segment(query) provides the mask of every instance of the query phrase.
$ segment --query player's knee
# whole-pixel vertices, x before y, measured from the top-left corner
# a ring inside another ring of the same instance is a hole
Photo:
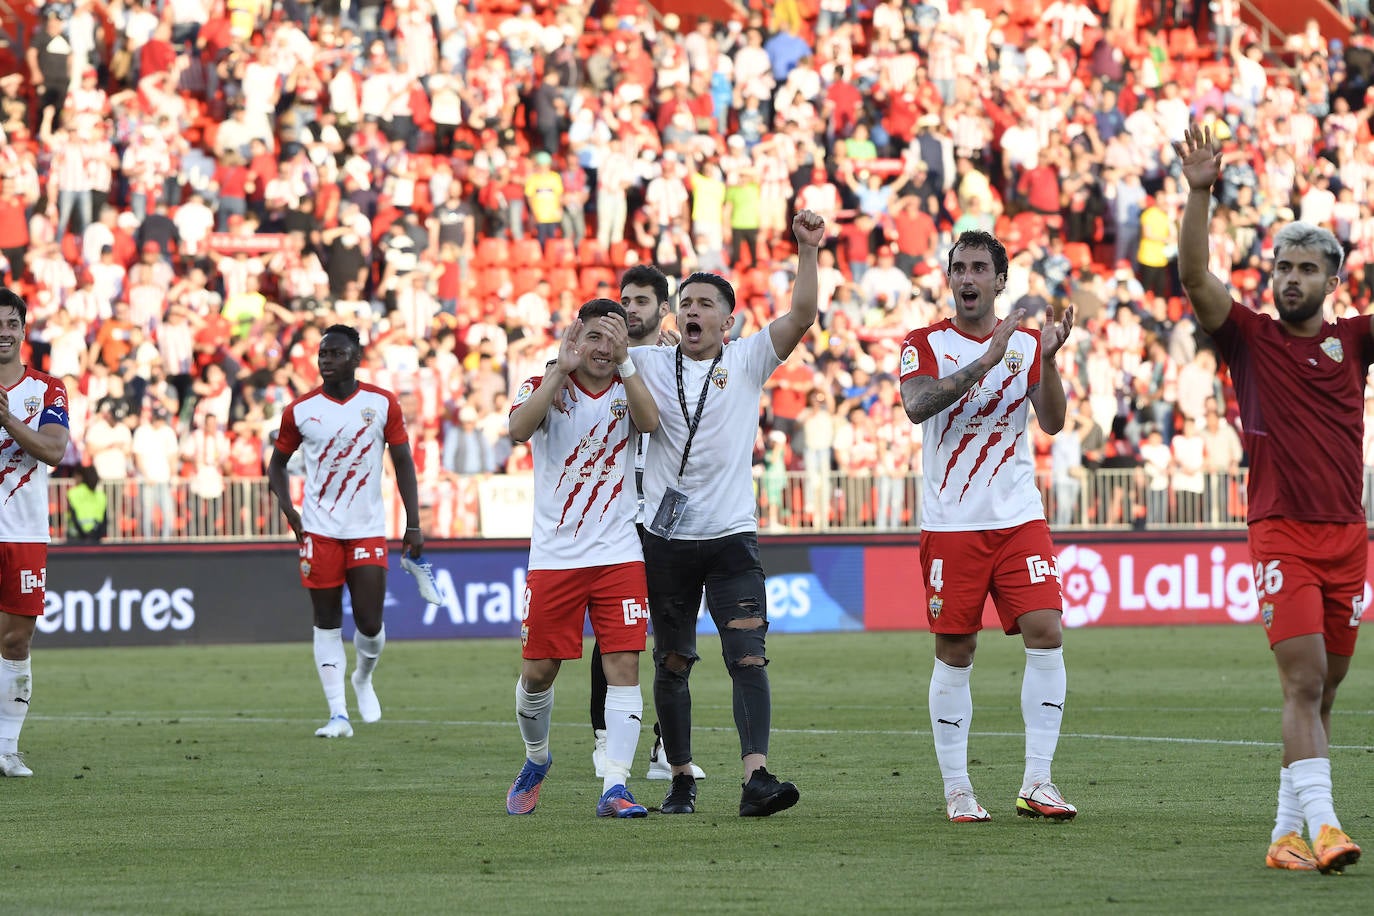
[[[0,655],[7,659],[16,660],[21,660],[29,657],[31,637],[21,630],[6,630],[0,637]]]

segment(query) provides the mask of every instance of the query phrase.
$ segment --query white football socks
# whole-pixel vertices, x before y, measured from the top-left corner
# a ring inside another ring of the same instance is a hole
[[[1025,732],[1025,765],[1022,792],[1029,791],[1034,785],[1051,780],[1051,765],[1061,730],[1066,693],[1066,674],[1062,647],[1051,649],[1026,649],[1026,666],[1023,677],[1021,702]]]
[[[643,699],[639,686],[608,686],[605,703],[606,735],[607,739],[605,773],[603,780],[603,792],[616,785],[627,784],[631,766],[636,752],[642,726]]]
[[[1292,773],[1289,767],[1281,767],[1275,824],[1271,837],[1271,843],[1290,833],[1302,834],[1304,823],[1302,807],[1292,781]]]
[[[359,680],[370,679],[385,645],[386,639],[384,624],[375,636],[370,637],[364,636],[360,631],[355,631],[353,639],[355,650],[355,671]]]
[[[1310,758],[1291,762],[1288,769],[1291,773],[1292,784],[1307,824],[1309,836],[1313,841],[1317,838],[1323,825],[1330,825],[1340,830],[1341,826],[1334,810],[1330,765],[1330,758]]]
[[[314,627],[314,654],[317,670],[329,709],[330,717],[338,716],[347,717],[347,711],[344,680],[346,660],[340,629],[324,629]]]
[[[541,766],[549,761],[549,739],[554,690],[552,686],[544,692],[530,693],[525,690],[522,679],[517,679],[516,700],[517,723],[526,747],[526,758]]]
[[[0,754],[16,753],[20,733],[29,708],[32,683],[30,658],[20,660],[0,659]]]
[[[972,789],[967,767],[967,755],[968,737],[973,710],[970,686],[971,667],[955,668],[935,659],[929,690],[928,703],[935,748],[946,795],[957,788]]]

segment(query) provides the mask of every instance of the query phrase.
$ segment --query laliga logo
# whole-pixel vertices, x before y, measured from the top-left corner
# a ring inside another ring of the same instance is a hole
[[[1062,551],[1058,560],[1064,602],[1063,609],[1063,624],[1071,628],[1081,627],[1099,620],[1104,612],[1111,587],[1110,576],[1100,554],[1088,548],[1071,544]]]

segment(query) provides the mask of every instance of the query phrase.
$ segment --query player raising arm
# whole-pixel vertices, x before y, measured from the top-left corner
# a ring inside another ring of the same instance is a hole
[[[1229,368],[1238,399],[1248,462],[1248,538],[1260,613],[1278,669],[1283,696],[1282,725],[1283,755],[1276,818],[1265,863],[1271,868],[1339,872],[1359,859],[1360,849],[1343,830],[1334,810],[1329,750],[1331,715],[1338,687],[1349,670],[1363,607],[1368,545],[1362,502],[1363,396],[1374,351],[1370,315],[1326,321],[1322,307],[1338,286],[1344,251],[1330,231],[1297,221],[1276,233],[1271,278],[1277,320],[1233,302],[1223,282],[1208,273],[1207,227],[1213,186],[1219,176],[1220,145],[1205,128],[1194,126],[1175,147],[1190,189],[1180,229],[1179,273],[1202,328],[1210,333]]]

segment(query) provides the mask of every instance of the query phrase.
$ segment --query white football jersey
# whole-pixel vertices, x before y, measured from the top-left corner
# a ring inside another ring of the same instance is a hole
[[[759,403],[764,383],[780,363],[767,328],[747,337],[726,343],[719,363],[712,369],[712,360],[683,359],[683,390],[688,414],[684,417],[678,394],[676,362],[678,347],[635,347],[629,350],[659,409],[660,426],[650,436],[644,475],[645,523],[652,523],[668,486],[687,494],[689,500],[673,539],[706,540],[758,529],[752,473],[752,452],[759,425]],[[705,386],[705,402],[681,480],[678,475],[690,417],[694,417]]]
[[[50,538],[48,487],[50,466],[23,450],[4,429],[0,427],[0,543],[48,543]],[[28,367],[17,384],[7,391],[10,412],[24,419],[25,424],[35,430],[46,424],[58,423],[65,427],[69,426],[66,390],[61,380]]]
[[[1027,434],[1030,388],[1040,383],[1040,336],[1037,330],[1019,329],[1012,335],[1004,359],[953,405],[923,421],[923,494],[921,528],[940,531],[997,530],[1044,518],[1043,506],[1035,484],[1033,454]],[[905,337],[900,358],[901,381],[918,376],[943,378],[970,364],[987,351],[987,338],[977,340],[959,331],[949,319],[911,332]]]
[[[617,375],[605,390],[595,395],[576,382],[577,399],[566,398],[563,410],[552,406],[530,440],[534,471],[535,506],[528,569],[571,569],[643,561],[642,549],[635,526],[637,498],[632,461],[638,434],[633,428],[625,387]],[[522,383],[511,405],[511,411],[526,402],[543,380],[535,376]]]
[[[382,492],[384,452],[388,446],[404,444],[408,441],[400,406],[393,393],[361,381],[352,395],[342,402],[331,398],[320,386],[291,403],[283,413],[276,447],[288,456],[302,447],[306,480],[301,515],[305,532],[343,540],[386,536],[386,517]]]

